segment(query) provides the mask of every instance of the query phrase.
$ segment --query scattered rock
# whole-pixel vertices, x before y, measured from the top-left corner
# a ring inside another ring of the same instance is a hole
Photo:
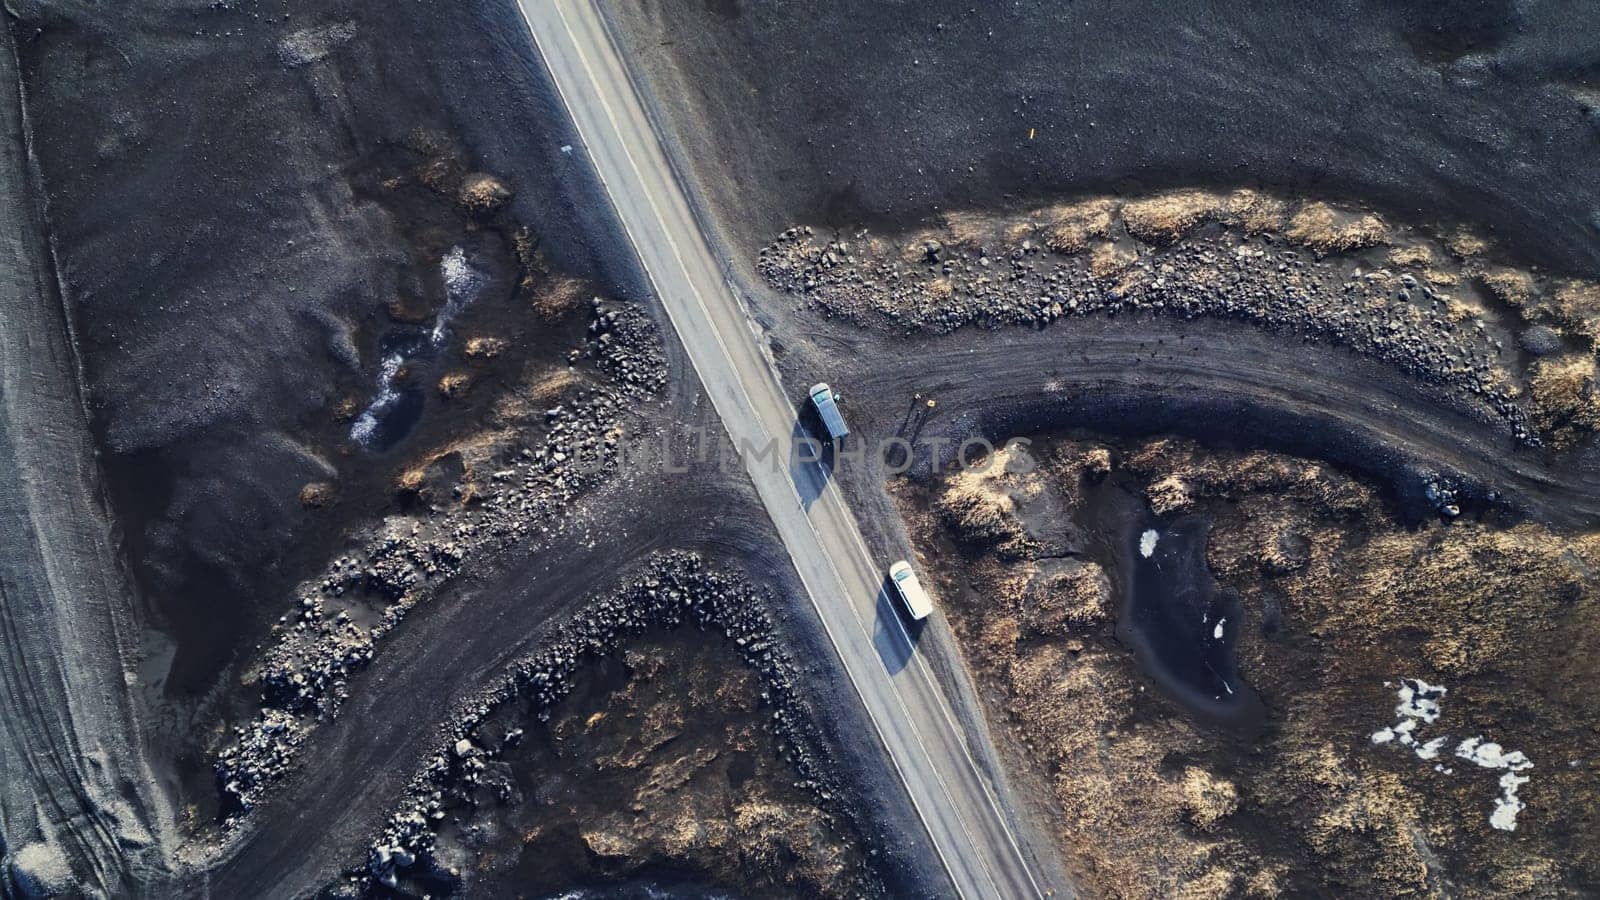
[[[858,240],[849,253],[807,228],[789,228],[759,253],[758,270],[773,287],[797,296],[827,314],[862,324],[879,324],[897,332],[947,333],[962,327],[1011,325],[1038,328],[1085,315],[1158,315],[1186,320],[1204,317],[1236,321],[1297,339],[1340,346],[1380,360],[1425,383],[1449,386],[1467,409],[1502,419],[1513,436],[1532,447],[1542,443],[1518,401],[1521,391],[1496,333],[1488,329],[1479,307],[1445,291],[1458,289],[1455,274],[1429,266],[1421,274],[1363,271],[1305,260],[1302,253],[1271,239],[1269,229],[1282,222],[1287,203],[1252,192],[1178,191],[1122,205],[1100,200],[1034,212],[1020,227],[977,216],[948,216],[947,242],[920,231],[914,246],[938,242],[939,253],[898,254],[876,239]],[[1300,206],[1285,228],[1286,239],[1323,255],[1360,250],[1389,241],[1389,226],[1370,213],[1310,201]],[[1568,290],[1564,316],[1600,326],[1600,302],[1577,286]],[[1146,249],[1118,234],[1119,218],[1129,233],[1150,243]],[[1018,235],[1034,233],[1036,219],[1046,236],[1041,245]],[[1422,251],[1407,249],[1403,259],[1422,260]]]
[[[515,701],[526,714],[547,718],[550,710],[570,693],[579,674],[601,657],[617,654],[630,641],[650,631],[691,626],[723,635],[736,648],[764,687],[762,698],[768,724],[797,775],[797,785],[817,798],[824,809],[838,808],[830,799],[844,796],[824,764],[795,690],[796,672],[765,611],[771,599],[737,578],[710,570],[694,553],[668,552],[651,558],[644,573],[621,588],[592,600],[561,626],[540,651],[514,664],[506,681],[465,704],[462,712],[443,729],[447,738],[409,785],[406,798],[372,845],[366,867],[347,875],[346,885],[354,892],[373,882],[394,886],[406,869],[443,883],[460,883],[439,858],[436,824],[450,814],[478,806],[478,791],[500,792],[495,763],[505,746],[485,736],[496,713]],[[633,855],[640,844],[628,831],[638,822],[633,815],[623,823],[595,823],[580,835],[585,848],[603,858],[621,861]],[[752,853],[781,843],[773,832],[782,818],[769,806],[751,803],[740,812],[740,841]]]
[[[1543,325],[1537,325],[1527,328],[1519,337],[1519,345],[1529,354],[1535,356],[1549,356],[1559,353],[1563,348],[1562,340],[1560,334],[1551,327]]]

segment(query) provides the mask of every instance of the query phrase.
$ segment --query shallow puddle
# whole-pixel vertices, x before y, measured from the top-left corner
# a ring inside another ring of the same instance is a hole
[[[1164,519],[1154,516],[1140,494],[1113,479],[1088,491],[1093,553],[1111,577],[1118,601],[1117,637],[1133,651],[1141,667],[1169,694],[1203,718],[1249,733],[1259,729],[1265,714],[1259,699],[1237,672],[1234,649],[1241,618],[1238,598],[1218,589],[1205,563],[1209,520],[1195,515]]]

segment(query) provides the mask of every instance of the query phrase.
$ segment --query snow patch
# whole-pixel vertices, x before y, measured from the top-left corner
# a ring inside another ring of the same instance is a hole
[[[436,318],[431,335],[432,343],[437,347],[444,342],[451,321],[476,299],[482,283],[482,275],[468,264],[464,249],[455,245],[441,260],[440,269],[446,292],[446,302]]]
[[[1484,741],[1480,735],[1462,741],[1456,748],[1456,756],[1470,761],[1481,767],[1505,770],[1499,781],[1501,795],[1495,799],[1495,807],[1490,816],[1490,823],[1496,830],[1515,831],[1517,815],[1526,807],[1518,795],[1519,788],[1530,781],[1529,777],[1517,773],[1533,768],[1533,763],[1520,751],[1505,752],[1499,743]]]
[[[1159,538],[1158,532],[1153,529],[1147,529],[1141,535],[1139,545],[1139,552],[1143,558],[1150,558],[1153,554]]]
[[[1441,711],[1438,701],[1448,692],[1443,686],[1430,685],[1418,679],[1403,679],[1398,694],[1401,701],[1395,708],[1396,715],[1421,720],[1430,724],[1437,720]]]
[[[1397,693],[1400,702],[1394,707],[1398,720],[1394,725],[1377,730],[1369,736],[1373,745],[1391,744],[1408,748],[1421,760],[1435,761],[1449,740],[1448,736],[1439,736],[1420,743],[1413,732],[1421,725],[1432,725],[1441,715],[1440,701],[1448,691],[1445,687],[1429,684],[1419,679],[1402,679]],[[1520,773],[1532,768],[1534,764],[1520,751],[1507,751],[1499,744],[1475,735],[1458,743],[1453,754],[1480,767],[1502,770],[1499,785],[1501,792],[1489,817],[1491,827],[1514,832],[1518,814],[1526,807],[1517,794],[1520,787],[1528,783],[1529,777]],[[1446,776],[1454,774],[1454,769],[1437,761],[1433,766],[1435,772]]]
[[[1403,679],[1397,692],[1400,701],[1393,710],[1398,720],[1394,725],[1380,729],[1369,737],[1373,744],[1395,744],[1409,748],[1422,760],[1434,760],[1449,738],[1443,736],[1420,744],[1413,733],[1419,725],[1431,724],[1439,718],[1441,711],[1439,702],[1447,692],[1447,688],[1417,679]]]
[[[378,392],[373,400],[351,426],[350,437],[363,447],[369,447],[382,415],[399,400],[400,394],[395,388],[395,379],[406,359],[399,353],[392,353],[384,358],[380,368]]]
[[[1416,747],[1415,751],[1418,757],[1424,760],[1432,760],[1437,758],[1440,750],[1448,740],[1448,736],[1440,736]]]
[[[12,878],[23,897],[52,897],[68,893],[74,886],[69,862],[56,845],[36,840],[23,846],[13,854],[9,862]]]

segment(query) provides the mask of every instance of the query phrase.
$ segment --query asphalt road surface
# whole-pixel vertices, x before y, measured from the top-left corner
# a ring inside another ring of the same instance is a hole
[[[1005,789],[996,773],[981,771],[968,751],[966,737],[883,590],[888,561],[870,557],[852,514],[822,470],[814,464],[792,465],[799,394],[786,395],[750,320],[704,238],[599,13],[590,0],[518,0],[523,15],[623,225],[729,435],[741,454],[758,492],[926,828],[957,893],[964,897],[1040,897],[1042,889],[1013,833]]]

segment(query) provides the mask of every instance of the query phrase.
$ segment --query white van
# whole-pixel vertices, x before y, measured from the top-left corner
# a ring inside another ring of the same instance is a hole
[[[811,386],[809,397],[829,434],[829,438],[835,442],[841,441],[850,434],[837,405],[837,395],[826,382]]]
[[[913,620],[923,620],[934,610],[931,600],[921,585],[910,564],[903,560],[895,563],[889,568],[889,575],[901,600]]]

